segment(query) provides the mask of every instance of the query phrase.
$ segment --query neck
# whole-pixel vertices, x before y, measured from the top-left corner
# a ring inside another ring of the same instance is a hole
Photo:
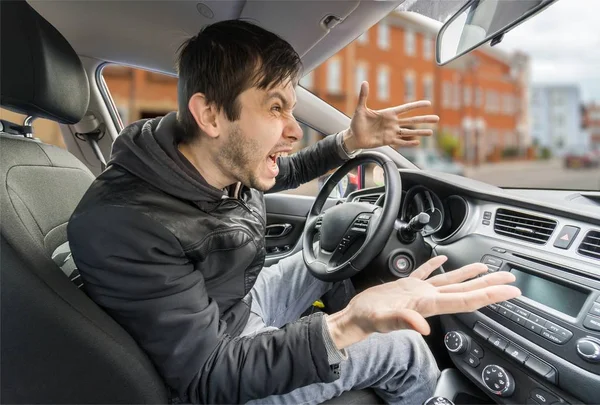
[[[220,168],[214,158],[215,155],[211,152],[208,145],[201,145],[201,141],[198,140],[191,144],[179,144],[178,149],[184,156],[197,170],[208,184],[218,189],[222,189],[236,182],[235,180],[226,175]]]

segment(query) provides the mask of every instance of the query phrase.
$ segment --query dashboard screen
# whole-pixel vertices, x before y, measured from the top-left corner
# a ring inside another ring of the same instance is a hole
[[[510,270],[516,276],[516,282],[512,284],[521,290],[523,296],[540,303],[546,306],[573,317],[577,317],[587,298],[588,294],[523,271],[513,268]]]

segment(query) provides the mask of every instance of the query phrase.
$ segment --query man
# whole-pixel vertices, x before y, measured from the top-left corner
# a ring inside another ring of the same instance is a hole
[[[458,284],[487,270],[479,263],[423,282],[446,258],[436,257],[416,271],[412,278],[372,288],[354,297],[346,309],[325,317],[321,313],[298,319],[311,303],[334,286],[311,277],[298,254],[263,270],[265,251],[265,210],[263,192],[294,188],[342,164],[358,149],[384,145],[407,146],[419,144],[411,137],[431,134],[426,130],[400,131],[401,125],[438,121],[436,117],[398,118],[403,113],[429,104],[422,102],[375,112],[367,108],[368,85],[364,82],[350,128],[292,156],[284,156],[303,135],[292,113],[296,101],[294,88],[300,72],[300,58],[287,42],[259,27],[240,21],[226,21],[210,25],[182,46],[178,60],[179,82],[179,111],[157,119],[139,121],[126,128],[115,142],[109,166],[93,183],[73,215],[68,228],[69,241],[87,293],[130,333],[148,354],[178,400],[202,403],[319,403],[351,389],[371,386],[389,403],[420,403],[432,394],[439,371],[420,334],[430,333],[425,317],[441,313],[468,311],[519,295],[518,289],[503,284],[514,281],[508,273],[491,275]]]

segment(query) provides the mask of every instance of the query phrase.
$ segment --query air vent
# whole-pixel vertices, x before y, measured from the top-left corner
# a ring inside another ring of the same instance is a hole
[[[582,255],[590,257],[596,259],[600,259],[600,231],[589,231],[578,248],[578,252]]]
[[[548,241],[556,226],[557,222],[553,220],[545,218],[514,211],[503,209],[498,209],[496,213],[494,224],[494,231],[499,234],[509,236],[518,239],[538,244],[543,244]]]
[[[362,195],[356,198],[356,201],[359,202],[367,202],[371,204],[375,204],[380,197],[382,195],[378,194],[370,194],[368,195]]]

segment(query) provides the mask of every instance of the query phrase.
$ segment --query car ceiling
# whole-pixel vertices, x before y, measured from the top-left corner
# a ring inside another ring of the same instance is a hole
[[[302,58],[305,71],[310,71],[342,48],[405,1],[382,1],[349,0],[341,1],[300,1],[296,0],[256,1],[126,1],[28,0],[30,4],[63,34],[79,55],[122,64],[175,74],[175,56],[180,45],[188,38],[194,35],[205,25],[227,19],[247,19],[281,36],[293,45]],[[330,14],[342,20],[340,24],[328,30],[322,22]]]

